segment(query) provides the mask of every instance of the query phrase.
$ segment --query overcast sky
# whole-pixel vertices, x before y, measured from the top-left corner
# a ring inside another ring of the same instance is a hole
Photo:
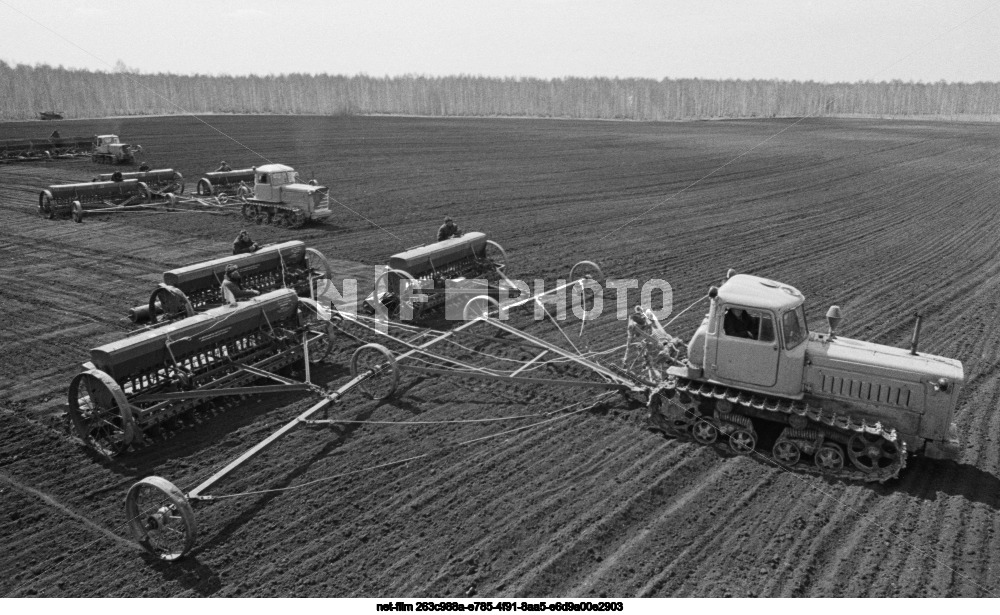
[[[224,0],[122,1],[0,0],[0,59],[10,64],[45,64],[110,71],[118,60],[141,71],[187,74],[273,74],[297,72],[376,76],[414,74],[532,77],[763,78],[827,81],[901,80],[910,81],[1000,81],[1000,3],[996,0],[387,0]]]

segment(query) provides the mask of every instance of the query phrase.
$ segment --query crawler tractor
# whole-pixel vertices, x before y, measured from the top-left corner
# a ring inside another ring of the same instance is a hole
[[[752,454],[761,445],[778,464],[859,480],[884,481],[899,475],[910,452],[937,459],[957,459],[959,443],[953,417],[964,380],[963,365],[957,360],[917,352],[920,321],[918,316],[910,351],[837,336],[841,310],[835,305],[828,311],[829,334],[807,331],[803,295],[791,286],[756,276],[733,275],[719,288],[709,290],[710,310],[680,356],[647,345],[641,376],[653,387],[649,400],[651,424],[671,436],[692,438],[703,444],[721,443],[740,454]],[[668,335],[668,346],[684,346]]]
[[[101,135],[96,137],[95,147],[91,155],[92,161],[107,164],[133,164],[135,161],[135,155],[142,152],[141,146],[133,146],[121,143],[117,135]]]
[[[253,178],[254,184],[252,190],[246,185],[241,186],[238,194],[243,200],[242,215],[248,221],[258,224],[270,224],[295,228],[300,227],[309,220],[320,220],[330,216],[328,188],[310,183],[300,183],[297,173],[290,167],[279,164],[267,164],[254,169]]]

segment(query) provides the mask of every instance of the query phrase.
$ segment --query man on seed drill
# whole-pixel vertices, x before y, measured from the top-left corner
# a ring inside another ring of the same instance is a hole
[[[220,166],[216,169],[216,172],[225,172],[232,171],[232,168],[226,163],[227,162],[223,160],[220,162]]]
[[[459,237],[463,234],[450,216],[446,216],[444,220],[444,224],[440,227],[437,236],[437,241],[443,241],[453,237]]]
[[[248,232],[245,230],[241,230],[236,238],[233,242],[233,254],[235,255],[247,253],[252,253],[258,250],[260,246],[251,239]]]
[[[235,308],[238,299],[244,299],[259,296],[260,292],[252,289],[248,290],[242,289],[241,284],[242,280],[238,268],[234,263],[227,266],[224,279],[221,286],[223,296],[227,305]]]

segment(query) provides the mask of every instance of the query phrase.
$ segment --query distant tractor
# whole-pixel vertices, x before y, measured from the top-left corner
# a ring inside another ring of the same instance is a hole
[[[60,120],[64,118],[60,113],[51,111],[47,112],[39,112],[40,118],[42,120]]]
[[[142,149],[140,145],[132,146],[128,144],[121,143],[117,135],[101,135],[96,137],[95,147],[91,155],[92,161],[104,164],[134,164],[136,154],[141,153]]]
[[[269,164],[254,168],[252,189],[246,185],[241,186],[237,194],[243,200],[242,215],[248,221],[258,224],[269,224],[294,228],[301,227],[307,220],[320,220],[329,217],[332,213],[329,207],[329,188],[311,183],[300,183],[297,172],[289,166],[278,164]]]

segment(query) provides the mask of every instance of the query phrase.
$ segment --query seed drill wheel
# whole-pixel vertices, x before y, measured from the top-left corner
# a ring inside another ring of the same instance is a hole
[[[53,196],[46,190],[40,193],[39,198],[38,212],[43,217],[49,219],[54,219],[56,209],[52,203]]]
[[[381,345],[372,343],[360,347],[353,353],[350,364],[352,377],[367,375],[358,385],[367,395],[376,400],[386,399],[394,393],[398,385],[400,371],[395,359],[389,350]]]
[[[569,276],[570,281],[581,280],[581,283],[573,286],[571,290],[574,297],[578,294],[581,294],[581,304],[585,309],[589,309],[593,305],[595,294],[600,292],[600,284],[603,284],[604,278],[604,274],[598,265],[591,261],[581,261],[572,266]]]
[[[102,371],[94,369],[78,374],[71,382],[68,397],[68,413],[77,434],[85,443],[104,456],[113,457],[123,452],[136,437],[137,431],[128,401],[118,384],[107,374]]]
[[[407,293],[407,289],[414,288],[416,281],[414,277],[405,271],[394,269],[388,269],[376,279],[373,287],[376,300],[380,297],[382,292],[387,292],[390,297],[396,297],[398,305],[394,308],[389,308],[389,316],[399,316],[402,305],[402,298]],[[390,274],[395,274],[399,282],[397,289],[390,288]],[[412,318],[416,318],[416,314],[410,301]]]
[[[79,223],[83,223],[84,214],[84,210],[81,202],[77,200],[72,202],[72,216],[75,222]]]
[[[329,262],[321,252],[313,248],[306,248],[305,255],[307,267],[318,274],[323,276],[327,279],[333,280],[333,273]]]
[[[840,446],[834,443],[829,442],[822,445],[818,451],[814,454],[814,462],[817,468],[826,472],[835,472],[841,470],[844,465],[844,454]]]
[[[494,319],[499,317],[501,309],[499,302],[495,299],[486,295],[482,295],[470,299],[463,308],[463,321],[470,321],[479,318],[490,319]]]
[[[161,318],[166,321],[193,315],[194,311],[187,297],[180,289],[171,286],[161,285],[151,294],[148,306],[150,323],[155,323]],[[161,312],[161,316],[157,316],[157,311]]]
[[[178,559],[193,547],[197,532],[193,511],[188,501],[182,492],[170,482],[160,477],[152,476],[143,479],[132,486],[125,499],[125,513],[133,537],[146,549],[163,560],[170,561]]]
[[[321,320],[313,308],[300,303],[299,312],[300,323],[308,329],[303,333],[309,338],[309,363],[316,364],[322,362],[332,350],[334,345],[334,336],[336,329],[331,322]]]
[[[599,283],[603,283],[604,275],[600,267],[594,262],[585,260],[577,263],[572,267],[569,276],[569,281],[585,278],[591,279]]]
[[[507,261],[507,256],[505,251],[500,244],[491,240],[487,240],[484,251],[484,257],[490,264],[494,271],[501,274],[505,273]]]
[[[198,182],[196,187],[196,191],[197,195],[202,196],[212,196],[214,192],[212,184],[209,180],[205,178],[201,178]]]
[[[897,444],[876,434],[864,433],[856,433],[849,439],[847,447],[848,456],[855,467],[865,472],[871,472],[891,466],[900,460],[900,451]]]

